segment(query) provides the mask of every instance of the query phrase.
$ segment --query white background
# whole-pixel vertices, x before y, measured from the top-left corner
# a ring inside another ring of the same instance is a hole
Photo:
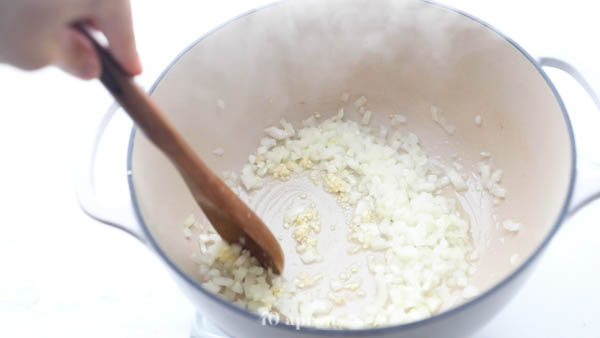
[[[165,268],[146,248],[129,236],[91,220],[80,211],[73,188],[76,175],[74,165],[79,144],[94,131],[94,123],[112,102],[98,82],[84,82],[70,78],[53,68],[27,74],[0,64],[0,337],[187,337],[194,309],[175,286]],[[563,225],[528,282],[515,299],[475,337],[600,337],[600,262],[600,203],[593,203]],[[545,1],[501,1],[447,0],[443,2],[471,13],[499,28],[536,56],[567,54],[587,69],[600,68],[600,41],[593,35],[600,31],[600,24],[593,22],[599,10],[594,1],[572,1],[549,4]],[[133,8],[136,34],[145,71],[138,81],[147,88],[168,63],[185,47],[203,33],[234,16],[268,1],[133,0]],[[600,114],[580,88],[565,73],[548,71],[564,99],[575,123],[580,152],[600,159],[598,132]],[[125,168],[125,151],[129,122],[122,115],[111,129],[106,142],[115,149],[101,157],[107,183],[101,193],[118,203],[126,203]]]

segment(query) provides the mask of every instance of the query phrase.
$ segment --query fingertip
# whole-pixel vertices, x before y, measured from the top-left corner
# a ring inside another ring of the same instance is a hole
[[[108,41],[110,51],[114,57],[126,72],[132,76],[138,75],[142,73],[142,67],[137,50],[136,45],[135,37],[132,24],[131,10],[129,1],[120,1],[114,6],[105,8],[105,11],[98,13],[94,20],[98,29],[104,33]]]
[[[135,41],[133,38],[124,40],[124,41],[115,42],[114,37],[111,44],[111,36],[109,36],[109,47],[111,52],[116,59],[123,68],[129,75],[134,76],[138,75],[142,73],[142,67],[137,50],[135,46]]]
[[[135,55],[128,64],[127,68],[126,66],[126,71],[132,75],[132,76],[136,76],[141,74],[143,70],[139,57],[136,50]]]
[[[143,71],[143,67],[141,63],[138,59],[136,67],[134,71],[135,75],[140,75]]]

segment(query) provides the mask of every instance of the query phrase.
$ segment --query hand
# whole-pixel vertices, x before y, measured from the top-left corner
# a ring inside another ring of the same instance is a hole
[[[55,65],[72,74],[84,79],[90,79],[100,76],[100,62],[90,42],[80,33],[71,27],[73,22],[84,21],[91,27],[102,31],[107,38],[112,54],[128,73],[135,75],[141,73],[141,65],[136,51],[131,19],[130,0],[0,0],[0,61],[28,70],[38,69],[48,65]]]

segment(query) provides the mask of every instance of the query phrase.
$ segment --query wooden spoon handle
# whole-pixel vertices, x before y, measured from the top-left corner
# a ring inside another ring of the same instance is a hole
[[[102,68],[100,79],[103,84],[133,120],[138,128],[142,130],[148,139],[164,153],[169,157],[186,181],[195,198],[201,200],[201,207],[209,203],[202,192],[198,195],[197,191],[205,192],[210,191],[210,187],[205,184],[206,180],[199,181],[190,186],[189,175],[218,179],[197,156],[193,150],[177,131],[172,123],[165,117],[166,115],[142,89],[136,85],[131,76],[127,74],[106,48],[100,45],[98,41],[92,36],[84,24],[79,23],[74,26],[89,39],[95,48],[100,60]],[[196,173],[199,169],[202,173]]]
[[[263,265],[272,267],[275,273],[282,271],[284,262],[283,253],[276,239],[256,214],[245,205],[199,157],[168,120],[166,115],[142,89],[135,84],[131,76],[127,74],[113,57],[89,32],[84,24],[79,23],[73,26],[87,37],[94,46],[99,56],[102,68],[100,80],[149,139],[154,144],[168,157],[178,170],[196,201],[221,237],[230,243],[243,242],[243,246],[251,252]]]
[[[99,57],[102,68],[100,79],[103,84],[133,120],[138,128],[142,130],[148,139],[164,153],[165,153],[182,175],[188,187],[202,208],[208,207],[211,209],[216,208],[210,199],[204,193],[210,193],[218,184],[219,179],[200,159],[167,118],[165,113],[161,109],[140,87],[136,85],[131,76],[127,74],[106,48],[105,48],[93,37],[84,24],[79,23],[74,25],[93,44]],[[239,240],[240,233],[236,233],[236,240]]]
[[[99,56],[102,68],[100,79],[103,84],[113,95],[138,126],[152,142],[170,157],[177,153],[183,148],[189,148],[186,143],[179,135],[172,124],[165,118],[165,114],[161,110],[140,87],[136,85],[131,76],[124,71],[120,65],[113,57],[89,32],[84,24],[75,24],[75,26],[81,33],[85,35],[94,46]],[[171,144],[177,144],[176,148]]]

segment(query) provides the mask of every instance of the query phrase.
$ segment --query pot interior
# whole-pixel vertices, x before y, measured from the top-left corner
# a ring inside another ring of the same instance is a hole
[[[510,42],[478,22],[453,11],[420,1],[364,0],[339,1],[292,1],[269,7],[234,20],[201,40],[178,59],[156,86],[153,97],[206,163],[217,172],[240,170],[263,136],[263,128],[277,124],[282,117],[296,125],[316,111],[328,116],[343,106],[349,119],[359,119],[358,111],[351,102],[363,95],[368,98],[367,108],[373,112],[371,126],[389,126],[388,114],[403,113],[409,122],[396,128],[417,133],[426,152],[449,165],[456,161],[463,165],[462,172],[475,173],[482,152],[490,152],[492,167],[504,169],[502,184],[508,191],[506,199],[494,209],[497,219],[492,219],[489,202],[476,190],[462,194],[461,205],[470,218],[474,243],[482,252],[474,283],[481,291],[493,287],[530,256],[549,234],[565,202],[571,175],[571,146],[568,127],[560,104],[548,83],[532,62]],[[196,268],[189,256],[198,244],[182,236],[182,222],[192,213],[198,216],[202,214],[172,165],[141,133],[135,133],[131,156],[133,187],[142,219],[159,246],[178,267],[193,278],[198,278]],[[457,129],[451,137],[432,120],[431,106],[436,106]],[[506,218],[523,223],[516,235],[495,226]],[[277,236],[283,220],[276,217],[277,212],[267,215],[258,211]],[[222,157],[213,156],[212,151],[220,146],[226,152]],[[288,262],[286,273],[293,275],[298,267]],[[343,92],[351,93],[350,103],[340,102]],[[482,116],[482,126],[474,124],[475,115]],[[325,258],[324,269],[337,269]],[[511,257],[518,253],[517,264],[511,264]],[[286,253],[295,251],[283,245]]]

